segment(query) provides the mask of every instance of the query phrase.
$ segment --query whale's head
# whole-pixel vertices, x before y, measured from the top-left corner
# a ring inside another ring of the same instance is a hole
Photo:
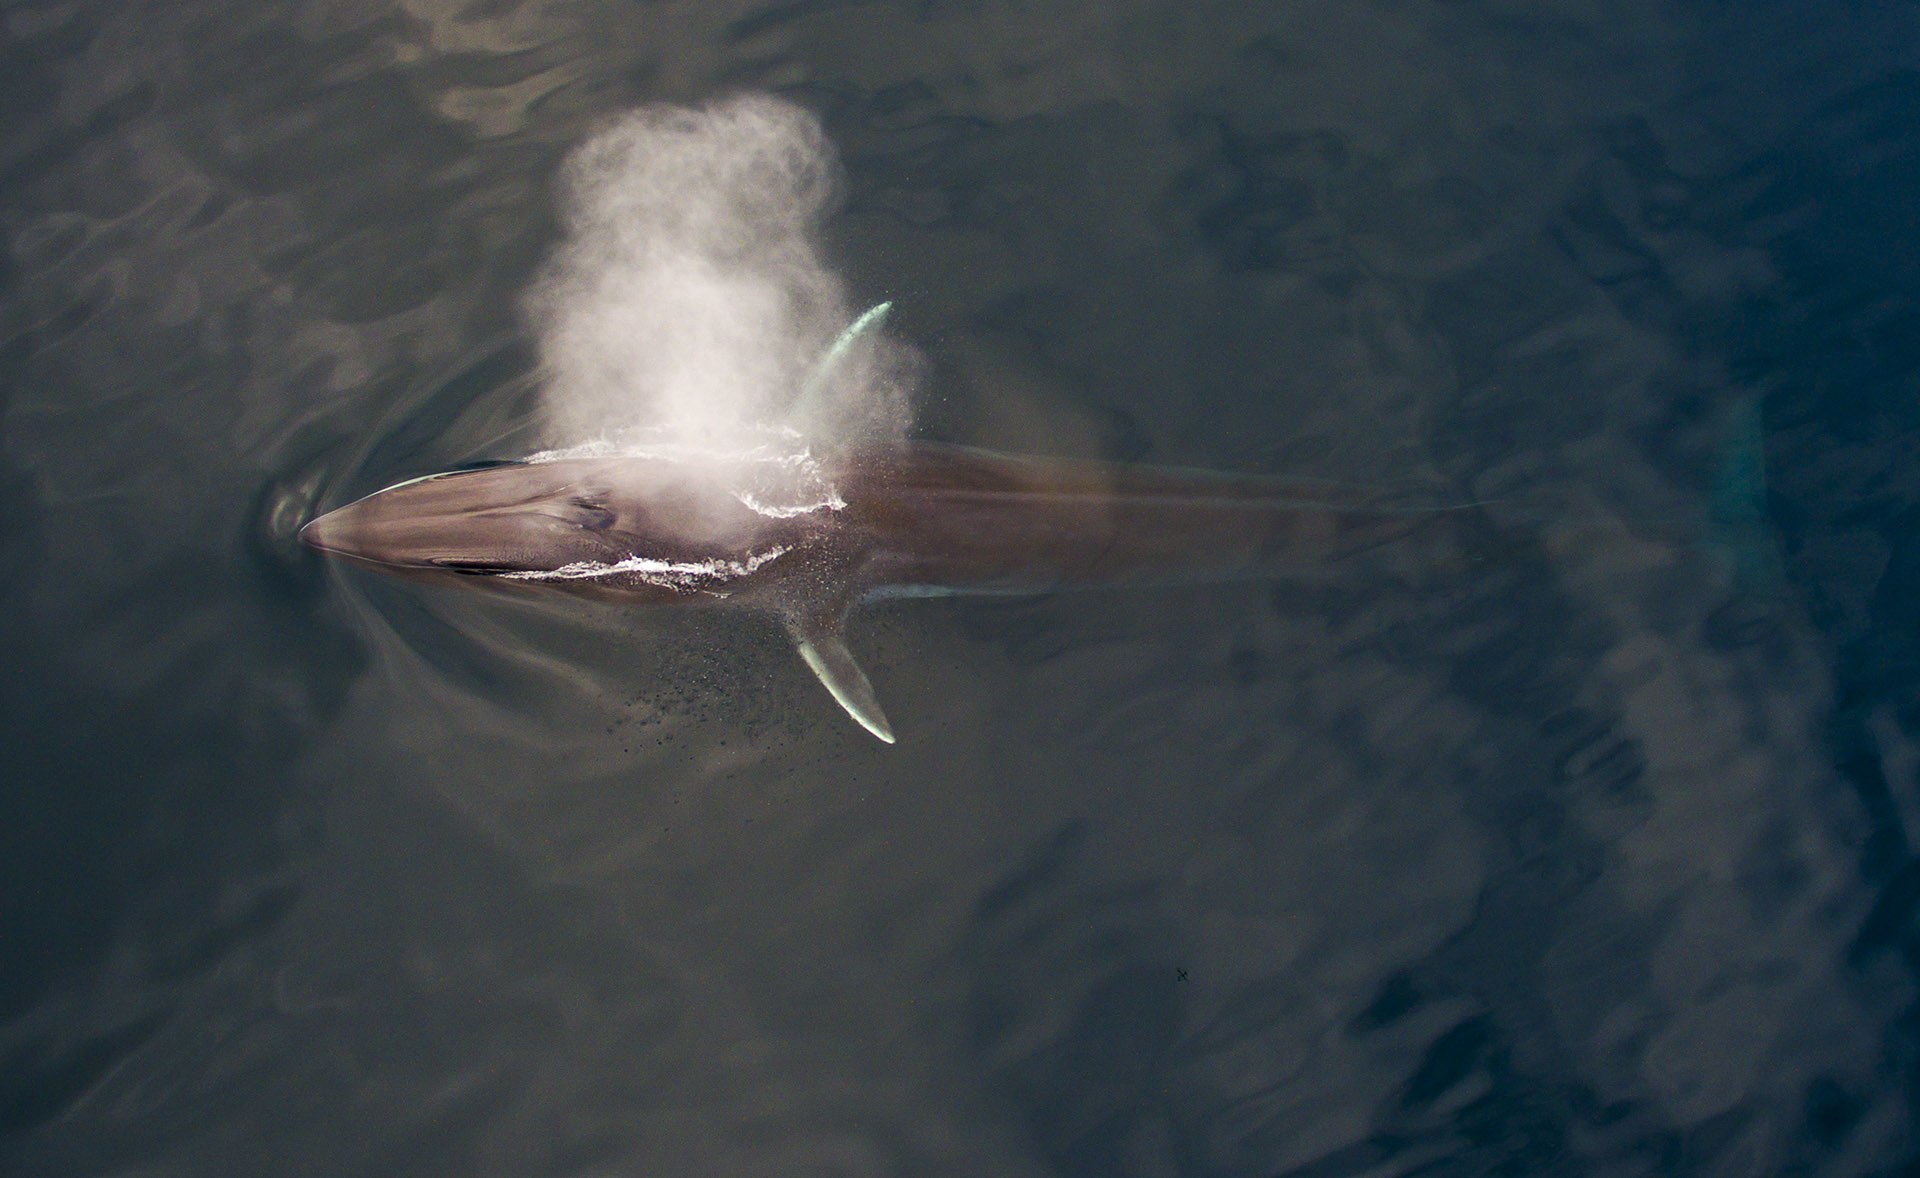
[[[805,539],[806,520],[769,513],[722,481],[692,479],[684,465],[636,458],[587,458],[488,464],[404,481],[322,515],[301,529],[300,540],[318,551],[380,572],[416,578],[443,575],[508,582],[545,582],[576,590],[615,589],[630,594],[729,593],[758,569]]]
[[[574,463],[494,463],[412,479],[382,490],[315,518],[301,529],[300,540],[323,553],[389,572],[487,575],[535,573],[589,560],[613,562],[631,555],[635,520],[621,521],[605,480],[592,479]]]

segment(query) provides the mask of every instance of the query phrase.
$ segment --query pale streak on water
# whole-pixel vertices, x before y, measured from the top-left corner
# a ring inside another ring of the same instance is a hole
[[[1898,211],[1920,103],[1897,69],[1917,17],[1897,7],[1310,3],[250,5],[17,3],[0,15],[0,232],[0,523],[9,777],[0,934],[0,1162],[30,1174],[1208,1175],[1462,1173],[1875,1173],[1912,1154],[1913,691],[1899,523],[1918,501],[1901,394],[1916,287]],[[530,382],[513,304],[554,235],[549,182],[564,151],[614,111],[771,86],[821,112],[851,171],[832,246],[857,300],[893,299],[895,330],[927,351],[926,428],[963,441],[1394,484],[1443,480],[1490,499],[1490,567],[1438,586],[1246,587],[886,608],[855,635],[903,739],[884,749],[841,720],[773,629],[564,603],[506,603],[324,572],[286,543],[305,507],[477,456],[525,453]],[[1722,424],[1759,400],[1786,584],[1739,587],[1701,536]]]

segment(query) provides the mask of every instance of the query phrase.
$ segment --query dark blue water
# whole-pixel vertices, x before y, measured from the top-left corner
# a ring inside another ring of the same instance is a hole
[[[17,1175],[906,1175],[1899,1174],[1915,1157],[1920,854],[1920,9],[1898,4],[1537,3],[555,4],[77,2],[0,9],[0,1169]],[[895,300],[894,330],[924,355],[924,432],[1007,448],[1463,489],[1487,501],[1488,560],[1434,584],[1254,585],[889,608],[855,634],[902,739],[885,749],[840,717],[775,633],[738,620],[472,598],[325,569],[288,540],[313,505],[523,440],[534,378],[516,301],[557,236],[552,177],[567,148],[622,109],[772,88],[820,114],[849,172],[828,246],[857,301]]]

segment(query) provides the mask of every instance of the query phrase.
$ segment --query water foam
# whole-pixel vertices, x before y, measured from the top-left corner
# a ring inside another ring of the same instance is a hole
[[[723,596],[728,585],[751,574],[766,564],[786,554],[790,549],[781,545],[739,560],[669,561],[633,556],[614,563],[576,562],[550,570],[515,571],[499,574],[503,579],[529,581],[576,581],[614,578],[634,580],[680,592]]]

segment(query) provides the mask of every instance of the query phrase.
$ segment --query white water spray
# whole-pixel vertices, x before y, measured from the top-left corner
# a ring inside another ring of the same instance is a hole
[[[689,464],[704,454],[723,464],[772,446],[796,455],[829,455],[857,445],[899,440],[907,431],[906,352],[869,332],[816,379],[821,359],[853,317],[842,284],[823,262],[816,236],[842,185],[836,156],[815,116],[771,95],[746,95],[696,109],[654,105],[626,116],[579,147],[565,165],[561,199],[567,236],[526,302],[540,339],[547,438],[556,448],[670,446]]]

